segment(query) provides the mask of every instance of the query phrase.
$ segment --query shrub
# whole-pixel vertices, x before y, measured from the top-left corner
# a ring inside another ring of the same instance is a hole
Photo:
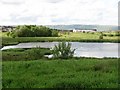
[[[103,34],[103,36],[108,36],[105,34]]]
[[[57,37],[58,37],[58,31],[57,30],[53,30],[52,32],[52,36]]]
[[[14,34],[13,33],[12,38],[15,38],[17,36]]]
[[[11,32],[7,32],[6,34],[9,38],[10,33]]]
[[[115,36],[112,34],[108,34],[109,37]]]
[[[31,57],[31,59],[38,59],[43,57],[44,56],[44,52],[42,51],[40,47],[36,47],[38,48],[34,48],[29,52],[28,53],[28,57]]]
[[[102,33],[99,37],[99,39],[103,39],[103,36]]]
[[[94,34],[94,32],[91,32],[91,34]]]
[[[54,58],[58,58],[67,59],[73,57],[75,49],[73,50],[71,50],[71,45],[68,41],[68,43],[62,42],[57,45],[59,46],[55,45],[54,47],[52,51],[53,51],[53,56]]]
[[[85,31],[82,32],[85,33]]]

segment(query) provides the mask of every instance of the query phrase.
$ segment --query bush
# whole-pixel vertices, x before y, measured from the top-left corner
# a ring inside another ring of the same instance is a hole
[[[57,30],[53,30],[52,32],[52,36],[57,37],[58,37],[58,31]]]
[[[36,59],[34,60],[39,59],[43,57],[44,57],[44,53],[46,53],[39,47],[35,48],[31,49],[32,50],[28,52],[27,56],[30,57],[32,58],[30,59]]]
[[[58,31],[53,29],[48,28],[44,26],[28,25],[24,25],[22,26],[17,26],[12,32],[12,34],[13,34],[18,37],[45,37],[58,36]],[[11,35],[11,36],[12,36],[13,35]]]
[[[54,58],[58,58],[67,59],[73,57],[75,49],[73,50],[71,50],[71,45],[68,41],[68,44],[64,42],[60,43],[57,45],[59,46],[55,45],[55,46],[52,51],[53,51],[53,56]]]
[[[112,34],[108,34],[109,37],[115,36]]]
[[[11,32],[7,32],[6,34],[9,38],[10,33]]]
[[[85,31],[82,32],[85,33]]]
[[[103,34],[103,36],[108,36],[105,34]]]
[[[100,34],[99,39],[103,39],[103,35],[101,35]]]
[[[91,32],[91,34],[94,34],[94,32]]]

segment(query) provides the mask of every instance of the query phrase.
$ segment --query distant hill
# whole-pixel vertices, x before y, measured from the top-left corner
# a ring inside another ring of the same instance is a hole
[[[105,31],[118,30],[118,26],[106,25],[84,25],[76,24],[74,25],[45,25],[48,27],[53,29],[66,30],[72,30],[76,28],[85,29],[97,29],[97,31]]]
[[[43,25],[53,29],[66,30],[72,30],[76,28],[85,29],[97,29],[97,31],[111,31],[112,29],[112,31],[116,30],[120,30],[120,26],[118,27],[119,26],[109,25],[84,25],[78,24],[75,24],[71,25]],[[5,29],[8,30],[7,28],[12,28],[10,27],[14,28],[18,25],[14,25],[10,26],[0,26],[0,32],[3,27]],[[39,24],[39,26],[40,26],[40,25]]]

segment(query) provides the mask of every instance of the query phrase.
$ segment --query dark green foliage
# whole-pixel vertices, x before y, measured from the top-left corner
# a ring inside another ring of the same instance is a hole
[[[10,32],[8,32],[5,34],[9,37],[10,36]]]
[[[68,41],[68,43],[62,42],[57,45],[59,46],[55,45],[54,47],[52,51],[53,51],[53,54],[54,58],[58,58],[67,59],[73,57],[75,49],[73,50],[71,50],[71,45]]]
[[[86,33],[84,30],[83,33]]]
[[[103,36],[102,33],[99,37],[99,39],[103,39]]]
[[[111,34],[108,34],[109,37],[113,37],[115,35]]]
[[[103,36],[107,36],[107,34],[103,34]]]
[[[57,37],[58,37],[58,31],[56,30],[52,30],[52,36]]]
[[[58,36],[58,31],[56,30],[51,29],[44,26],[28,25],[24,25],[22,26],[18,26],[12,31],[10,35],[13,36],[11,35],[15,35],[17,37],[45,37]]]

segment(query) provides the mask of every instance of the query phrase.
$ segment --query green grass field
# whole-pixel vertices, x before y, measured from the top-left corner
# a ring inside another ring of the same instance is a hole
[[[118,59],[112,58],[104,58],[100,59],[94,58],[73,58],[65,60],[66,59],[48,59],[43,57],[43,55],[51,53],[49,49],[44,49],[40,48],[38,49],[13,49],[2,51],[2,55],[3,60],[2,65],[2,84],[3,88],[75,88],[73,89],[80,88],[118,88],[118,80],[120,81],[118,77]],[[79,33],[61,34],[60,37],[18,37],[14,38],[8,37],[7,38],[6,33],[0,34],[2,38],[2,46],[14,44],[17,44],[23,42],[42,42],[63,41],[69,41],[90,42],[118,42],[118,37],[116,36],[105,36],[101,41],[99,38],[100,33]]]
[[[58,37],[17,37],[15,38],[7,37],[5,32],[4,34],[3,32],[2,37],[2,46],[9,45],[17,44],[23,42],[46,42],[61,41],[65,41],[80,42],[120,42],[118,38],[118,36],[114,36],[114,34],[116,32],[112,32],[109,34],[113,34],[113,36],[103,36],[103,39],[99,39],[100,34],[99,32],[93,33],[88,32],[90,33],[84,33],[78,32],[80,33],[72,33],[66,34],[68,33],[64,34],[60,34],[60,36]],[[109,33],[105,32],[102,34],[106,33],[104,34],[108,33],[107,34]]]
[[[87,59],[83,58],[85,59],[78,59],[60,60],[61,59],[55,60],[47,60],[45,59],[33,61],[12,61],[3,62],[2,69],[3,67],[3,88],[75,88],[73,89],[78,88],[118,88],[118,63],[117,65],[118,60],[116,59]]]

